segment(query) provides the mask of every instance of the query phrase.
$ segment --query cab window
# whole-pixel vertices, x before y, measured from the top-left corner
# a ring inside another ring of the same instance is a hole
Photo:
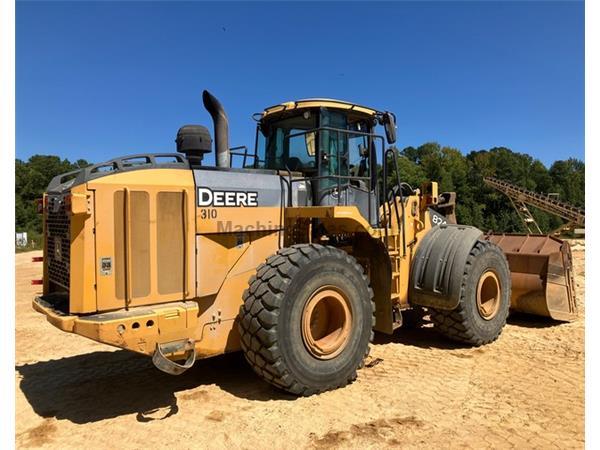
[[[370,133],[370,127],[365,119],[348,119],[347,113],[325,108],[311,110],[306,110],[294,116],[264,124],[262,130],[257,131],[257,155],[255,167],[276,170],[286,170],[302,172],[308,176],[316,175],[319,167],[319,176],[326,177],[320,183],[320,189],[326,189],[338,185],[337,176],[350,176],[365,177],[369,176],[369,137],[351,133]],[[340,185],[347,185],[349,180],[344,180]]]
[[[316,168],[315,133],[305,133],[317,127],[317,116],[306,110],[303,114],[278,121],[269,124],[266,134],[259,132],[257,166],[263,168],[277,170],[306,171]]]
[[[369,140],[367,136],[363,136],[362,133],[369,133],[369,128],[367,122],[363,120],[349,120],[345,113],[323,109],[321,111],[321,127],[334,128],[345,131],[320,130],[321,148],[321,176],[332,176],[324,181],[321,185],[321,190],[338,185],[338,180],[334,176],[369,177]],[[344,185],[348,184],[349,180],[342,180],[340,184]]]

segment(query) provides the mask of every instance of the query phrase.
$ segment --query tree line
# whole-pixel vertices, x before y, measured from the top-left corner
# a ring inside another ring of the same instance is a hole
[[[54,155],[34,155],[26,161],[15,159],[15,228],[17,232],[27,232],[29,241],[34,241],[34,248],[40,248],[41,242],[42,224],[41,215],[37,213],[36,200],[41,198],[51,179],[57,175],[88,166],[88,162],[82,159],[72,162]]]
[[[583,161],[573,158],[556,161],[548,168],[539,160],[527,154],[515,152],[505,147],[497,147],[487,150],[472,151],[466,155],[455,148],[441,146],[437,143],[427,143],[417,147],[407,147],[398,152],[397,159],[401,179],[416,188],[428,180],[439,181],[439,192],[454,191],[457,195],[456,213],[458,222],[475,226],[484,231],[492,230],[502,232],[527,232],[522,222],[508,198],[503,194],[485,184],[483,179],[488,176],[497,178],[538,193],[557,193],[560,200],[581,208],[585,207],[585,165]],[[560,227],[563,222],[559,217],[531,207],[530,210],[543,232],[549,233]],[[393,179],[393,172],[389,180]]]
[[[507,197],[486,185],[482,179],[487,176],[492,176],[540,193],[558,193],[561,200],[583,208],[585,201],[585,165],[583,161],[573,158],[556,161],[548,168],[539,160],[527,154],[515,152],[505,147],[497,147],[487,150],[473,151],[465,155],[457,149],[430,142],[417,147],[407,147],[397,153],[398,168],[402,181],[416,187],[429,180],[438,181],[440,192],[453,191],[457,193],[457,218],[460,223],[473,225],[485,231],[524,232],[523,225]],[[42,231],[41,216],[37,213],[35,201],[41,197],[51,179],[56,175],[85,167],[90,164],[85,160],[81,159],[74,162],[51,155],[35,155],[24,161],[16,158],[15,165],[15,200],[16,232],[26,231],[31,239],[38,240]],[[531,207],[531,211],[544,233],[560,227],[562,219]],[[390,182],[395,176],[393,172],[390,175]]]

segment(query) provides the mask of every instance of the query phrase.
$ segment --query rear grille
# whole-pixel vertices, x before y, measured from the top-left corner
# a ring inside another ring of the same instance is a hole
[[[47,246],[48,275],[49,281],[69,291],[70,248],[70,220],[65,203],[65,196],[59,195],[48,197],[47,213],[46,218]]]

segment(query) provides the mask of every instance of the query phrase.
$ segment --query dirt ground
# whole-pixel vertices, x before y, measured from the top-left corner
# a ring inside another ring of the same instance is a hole
[[[512,317],[499,340],[491,345],[475,349],[450,344],[427,327],[411,331],[399,329],[394,336],[377,336],[366,368],[360,370],[357,381],[343,389],[307,398],[294,398],[271,388],[255,376],[240,353],[198,362],[195,367],[177,378],[162,373],[153,367],[149,359],[58,331],[29,305],[39,286],[30,286],[30,278],[41,278],[41,264],[30,262],[35,253],[16,254],[16,443],[18,447],[79,448],[375,448],[398,446],[405,448],[583,448],[584,440],[584,245],[580,240],[573,245],[581,317],[575,323],[563,324],[524,316]]]

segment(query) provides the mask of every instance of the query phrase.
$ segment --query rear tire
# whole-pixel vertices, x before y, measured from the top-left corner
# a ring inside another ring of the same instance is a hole
[[[343,386],[354,380],[358,368],[362,366],[369,349],[369,342],[373,339],[374,313],[373,293],[363,269],[354,258],[338,248],[312,244],[302,244],[282,249],[258,268],[256,275],[251,278],[243,297],[244,303],[241,307],[239,327],[242,348],[246,358],[256,373],[267,382],[296,395],[310,395]]]
[[[461,294],[457,308],[450,311],[431,308],[431,319],[439,332],[453,340],[477,346],[495,341],[501,333],[504,326],[509,312],[511,283],[510,273],[507,260],[501,249],[488,241],[477,241],[470,253],[466,263],[462,281]]]

